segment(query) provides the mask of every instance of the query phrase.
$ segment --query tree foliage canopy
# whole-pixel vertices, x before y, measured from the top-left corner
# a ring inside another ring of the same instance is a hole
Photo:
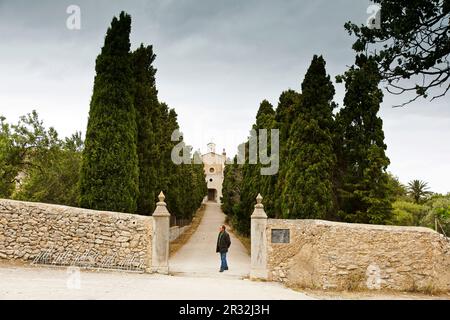
[[[359,55],[356,60],[356,66],[351,67],[340,80],[345,80],[346,93],[344,100],[344,106],[337,115],[337,147],[339,155],[339,164],[338,171],[340,175],[337,190],[340,203],[341,214],[344,220],[382,224],[390,219],[392,199],[387,168],[390,162],[385,153],[387,147],[384,141],[383,123],[378,114],[383,95],[379,87],[380,77],[374,59]]]
[[[326,69],[324,57],[314,56],[303,82],[301,93],[291,90],[284,91],[280,96],[276,111],[266,100],[261,103],[253,129],[268,128],[276,128],[280,130],[280,168],[279,173],[271,176],[262,176],[259,171],[261,164],[250,164],[247,158],[245,165],[231,164],[226,165],[223,189],[223,209],[240,232],[248,235],[250,227],[250,218],[257,193],[261,193],[264,199],[265,209],[269,217],[301,219],[324,219],[342,221],[385,224],[391,221],[392,192],[402,193],[401,187],[386,171],[389,161],[385,154],[384,134],[378,113],[383,96],[378,86],[380,79],[376,64],[363,56],[358,57],[357,64],[338,80],[345,81],[346,91],[343,107],[335,117],[333,110],[337,105],[333,102],[334,88]],[[248,157],[251,139],[258,138],[251,135],[244,145]]]
[[[155,77],[156,71],[153,64],[156,57],[151,46],[142,45],[133,52],[130,52],[130,42],[131,20],[130,16],[122,12],[119,19],[114,18],[105,38],[105,44],[97,60],[97,73],[91,105],[81,177],[81,205],[93,209],[120,211],[149,215],[153,213],[157,196],[161,190],[165,193],[169,211],[177,217],[190,218],[199,206],[206,192],[206,184],[202,165],[174,164],[171,158],[171,151],[178,142],[172,141],[172,133],[179,128],[176,111],[158,100]],[[193,156],[189,152],[188,159]]]
[[[131,17],[123,11],[118,18],[114,18],[107,32],[102,50],[96,61],[96,74],[90,108],[85,146],[79,132],[61,141],[53,128],[45,129],[36,112],[23,117],[17,125],[9,125],[4,117],[0,117],[0,197],[75,206],[79,204],[87,208],[149,215],[153,213],[159,192],[164,191],[170,213],[178,217],[190,219],[200,205],[206,193],[206,183],[203,165],[175,165],[171,159],[172,148],[178,143],[171,140],[173,131],[179,128],[176,111],[158,100],[155,77],[157,71],[153,66],[155,56],[152,46],[142,45],[133,52],[130,51]],[[185,148],[191,158],[190,148]]]
[[[427,196],[431,194],[427,182],[420,180],[413,180],[408,183],[407,188],[408,193],[412,198],[416,204],[419,204],[423,202]]]
[[[80,179],[80,206],[86,208],[122,212],[135,213],[137,209],[137,201],[139,194],[139,172],[137,150],[137,134],[136,113],[133,102],[133,75],[130,45],[131,17],[122,11],[119,18],[114,17],[110,27],[107,32],[102,50],[96,61],[96,74],[90,108]]]
[[[63,140],[59,139],[56,131],[52,128],[46,129],[37,112],[33,111],[32,113],[21,117],[16,125],[7,124],[5,118],[1,118],[0,141],[0,197],[13,199],[75,206],[78,202],[78,182],[83,144],[81,133],[77,132],[70,137]]]
[[[333,113],[334,105],[332,101],[335,91],[329,76],[326,72],[324,59],[315,55],[302,83],[302,99],[299,107],[300,111],[290,131],[287,146],[286,164],[282,173],[285,179],[281,196],[281,210],[284,218],[311,218],[322,219],[328,217],[334,207],[333,188],[332,178],[336,160],[333,148],[333,128],[334,124]]]
[[[380,28],[374,28],[366,26],[359,26],[351,22],[346,23],[345,27],[349,33],[355,35],[357,39],[353,46],[355,52],[373,56],[378,65],[381,75],[386,82],[388,91],[395,94],[402,94],[406,92],[415,92],[415,97],[401,105],[402,106],[419,98],[431,95],[433,99],[444,96],[450,88],[450,62],[449,58],[450,50],[450,0],[371,0],[381,6],[380,17],[381,15]]]
[[[134,91],[134,104],[136,112],[137,133],[137,150],[139,165],[139,196],[137,202],[137,212],[140,214],[149,215],[155,210],[155,199],[158,192],[158,168],[162,160],[159,151],[159,140],[161,137],[161,108],[158,101],[156,85],[155,80],[156,70],[152,65],[156,57],[151,46],[145,47],[142,43],[139,48],[132,53],[132,61],[135,84]]]

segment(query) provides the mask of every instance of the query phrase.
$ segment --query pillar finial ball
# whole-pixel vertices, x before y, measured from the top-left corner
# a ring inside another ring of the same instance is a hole
[[[261,204],[263,199],[263,198],[260,193],[259,193],[257,197],[256,198],[257,204]]]
[[[165,196],[162,191],[161,191],[158,197],[159,201],[160,202],[164,202],[165,198]]]

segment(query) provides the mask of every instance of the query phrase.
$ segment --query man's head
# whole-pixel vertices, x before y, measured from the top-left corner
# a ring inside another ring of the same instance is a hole
[[[223,226],[220,226],[219,230],[222,232],[224,232],[226,230],[226,226],[225,225],[221,225]]]

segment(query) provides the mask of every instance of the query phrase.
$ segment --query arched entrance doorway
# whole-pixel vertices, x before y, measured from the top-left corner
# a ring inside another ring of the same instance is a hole
[[[208,189],[208,201],[212,201],[217,202],[217,190],[215,189]]]

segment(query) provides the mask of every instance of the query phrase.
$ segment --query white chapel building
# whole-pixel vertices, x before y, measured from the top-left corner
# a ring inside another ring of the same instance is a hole
[[[213,143],[209,143],[207,146],[207,154],[202,155],[202,159],[204,166],[208,191],[207,200],[210,201],[220,202],[222,195],[222,186],[224,178],[224,171],[226,159],[226,153],[224,148],[222,154],[218,154],[215,149],[216,145]]]

